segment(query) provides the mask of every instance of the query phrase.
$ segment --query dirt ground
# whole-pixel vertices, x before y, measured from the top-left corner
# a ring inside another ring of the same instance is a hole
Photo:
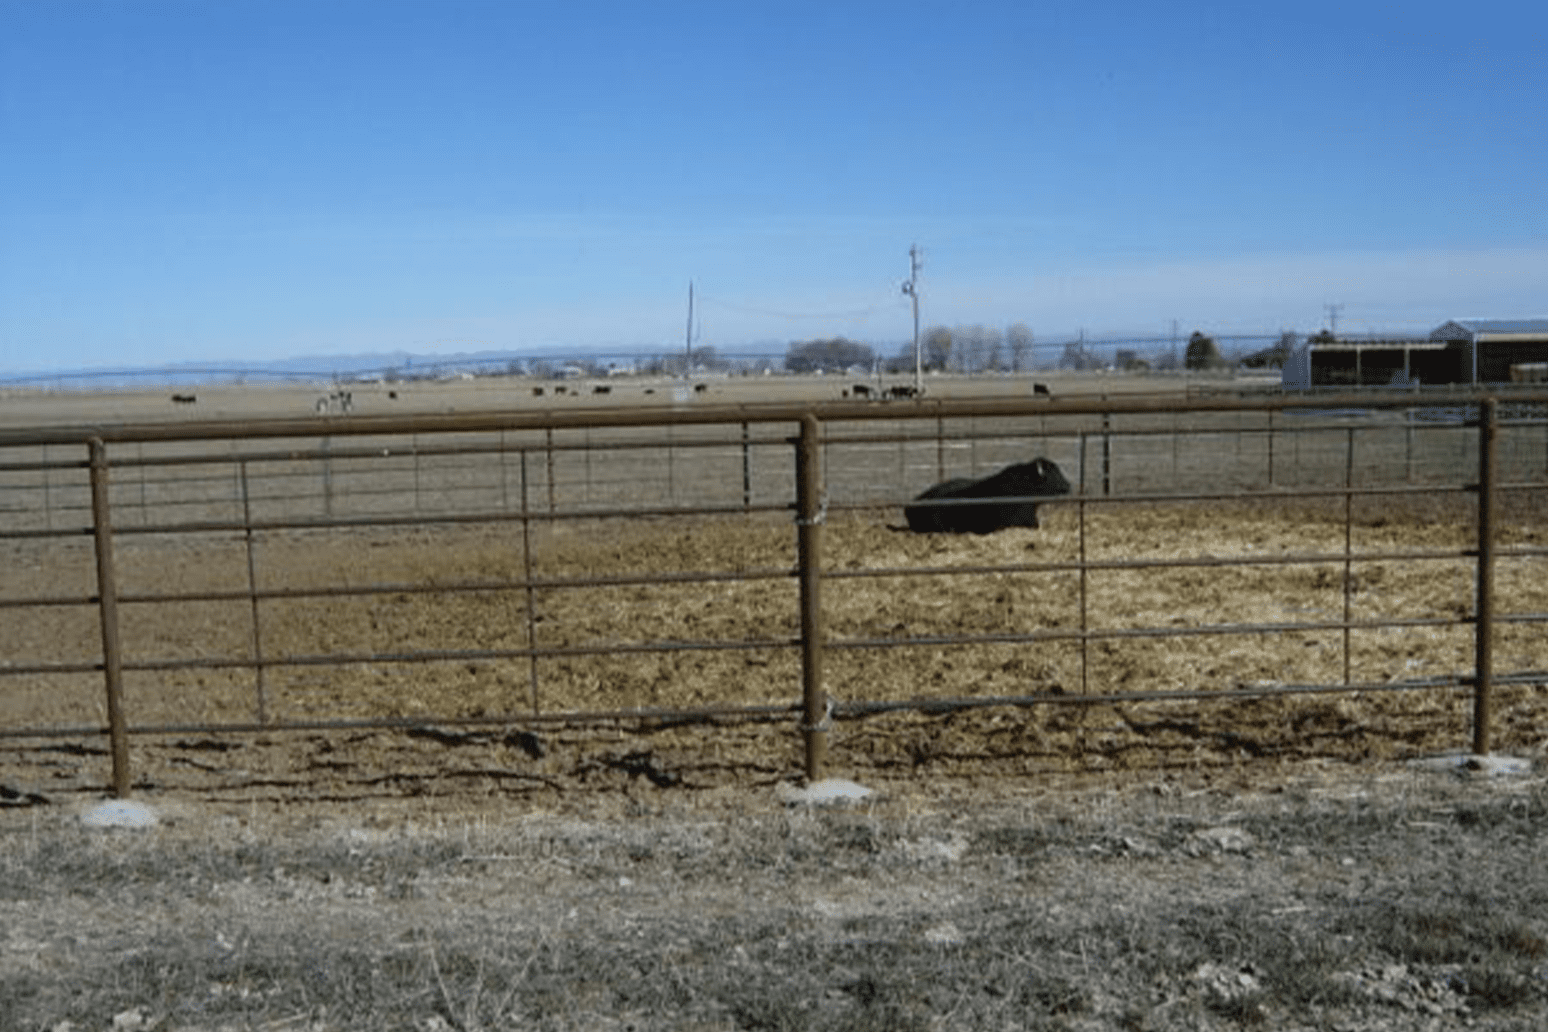
[[[1075,505],[1048,507],[1043,526],[980,537],[918,536],[894,531],[896,512],[848,513],[829,522],[825,545],[826,686],[837,707],[829,770],[840,775],[1003,778],[1090,771],[1232,769],[1247,761],[1402,759],[1469,745],[1472,702],[1467,688],[1403,688],[1405,682],[1469,673],[1472,625],[1425,623],[1471,613],[1472,570],[1466,514],[1431,510],[1366,512],[1349,530],[1355,555],[1421,549],[1429,558],[1350,562],[1350,618],[1416,621],[1368,630],[1180,635],[1200,627],[1340,620],[1345,612],[1344,562],[1276,563],[1276,557],[1340,554],[1346,532],[1338,511],[1212,505],[1089,507],[1083,533]],[[136,789],[226,800],[339,800],[426,796],[545,797],[590,786],[644,784],[698,790],[774,783],[800,772],[798,619],[789,520],[736,518],[685,523],[636,521],[554,528],[531,544],[536,578],[699,571],[760,575],[750,580],[544,588],[393,592],[268,602],[260,616],[265,657],[520,647],[599,646],[702,641],[727,648],[522,658],[279,666],[266,671],[261,712],[270,723],[399,719],[404,728],[141,735],[131,739]],[[276,536],[257,551],[260,585],[513,583],[526,561],[509,528]],[[132,726],[254,723],[260,704],[250,671],[194,670],[127,674],[126,700]],[[126,606],[122,626],[130,660],[249,655],[252,611],[245,602]],[[127,594],[238,588],[247,574],[240,548],[146,539],[121,547],[121,590]],[[13,738],[0,745],[0,785],[54,799],[96,794],[110,777],[105,741]],[[95,726],[103,719],[99,675],[8,678],[2,713],[9,727]],[[91,610],[18,610],[0,629],[0,644],[13,661],[94,655],[95,615]],[[1541,750],[1548,678],[1496,687],[1492,741],[1502,750]],[[534,695],[541,714],[735,705],[770,707],[767,719],[748,723],[698,718],[586,722],[566,729],[532,716]],[[1548,612],[1543,556],[1501,558],[1496,575],[1500,615]],[[89,584],[89,552],[29,558],[14,545],[7,593],[58,590],[74,576]],[[1084,548],[1087,560],[1252,557],[1261,565],[1092,569],[1085,577],[1065,569],[953,575],[952,568],[1073,562]],[[1496,673],[1548,672],[1548,644],[1539,624],[1502,621],[1496,632]],[[1084,592],[1088,628],[1117,632],[1110,639],[948,644],[938,636],[1078,631]],[[862,713],[867,705],[1033,695],[1047,701],[1025,707]],[[1082,695],[1208,690],[1207,699],[1074,705]],[[1289,685],[1340,683],[1349,680],[1399,689],[1374,693],[1264,694]],[[1544,527],[1528,513],[1501,533],[1501,548],[1542,543]],[[1167,636],[1129,637],[1139,627]]]

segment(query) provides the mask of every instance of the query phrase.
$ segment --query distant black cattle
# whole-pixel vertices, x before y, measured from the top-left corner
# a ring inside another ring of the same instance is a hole
[[[593,395],[606,395],[611,393],[611,386],[607,385],[594,385],[592,391]]]
[[[873,392],[867,384],[856,384],[849,390],[853,397],[858,398],[869,398]]]
[[[194,404],[197,400],[196,396],[192,394],[171,394],[171,401],[178,404]]]
[[[903,399],[916,398],[922,395],[922,390],[911,385],[894,385],[887,390],[887,397],[895,399]]]
[[[693,389],[695,393],[700,394],[706,393],[708,389],[708,384],[700,383],[695,385]]]
[[[919,495],[904,511],[910,530],[918,533],[963,533],[986,534],[1011,526],[1038,527],[1037,502],[1029,500],[1069,494],[1071,486],[1054,461],[1040,457],[1028,462],[1009,466],[990,476],[978,479],[957,478],[938,483]],[[975,504],[963,500],[983,499]]]
[[[1033,387],[1033,392],[1034,396],[1047,396],[1051,398],[1051,393],[1048,387],[1044,384],[1034,382]]]

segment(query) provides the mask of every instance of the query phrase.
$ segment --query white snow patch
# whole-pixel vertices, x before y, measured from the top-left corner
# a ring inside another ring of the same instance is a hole
[[[1469,774],[1485,776],[1500,776],[1523,775],[1531,773],[1532,760],[1496,754],[1476,754],[1469,752],[1458,752],[1411,760],[1411,766],[1434,771],[1454,771],[1460,774]]]
[[[82,814],[81,821],[89,827],[100,828],[145,828],[155,826],[160,821],[155,812],[146,805],[128,800],[117,799],[104,802],[89,809]]]
[[[872,790],[846,779],[826,779],[800,787],[783,782],[775,789],[779,799],[787,805],[828,805],[858,802],[873,794]]]

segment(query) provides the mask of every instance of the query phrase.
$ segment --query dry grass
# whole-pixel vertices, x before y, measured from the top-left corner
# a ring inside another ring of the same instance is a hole
[[[1228,776],[1027,783],[1011,792],[950,780],[884,782],[881,801],[845,812],[784,811],[766,792],[729,789],[694,795],[644,782],[536,807],[457,802],[356,813],[334,807],[201,807],[147,833],[87,833],[63,813],[0,813],[1,1029],[103,1028],[129,1014],[162,1029],[985,1029],[1473,1028],[1527,1030],[1548,1017],[1548,881],[1536,859],[1548,804],[1541,781],[1483,784],[1377,766],[1362,770],[1293,766],[1266,780],[1247,768]]]

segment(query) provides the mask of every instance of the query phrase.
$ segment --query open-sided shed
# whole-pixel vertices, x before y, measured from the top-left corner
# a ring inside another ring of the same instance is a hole
[[[1534,367],[1548,361],[1548,319],[1487,320],[1469,319],[1448,321],[1426,337],[1385,339],[1312,337],[1293,352],[1284,367],[1282,382],[1286,388],[1395,386],[1500,383],[1529,379]]]
[[[1517,367],[1540,365],[1548,361],[1548,318],[1530,319],[1470,319],[1449,321],[1430,333],[1431,339],[1459,345],[1466,356],[1469,378],[1466,382],[1481,383],[1497,383],[1518,381],[1522,378],[1519,369],[1514,376],[1512,370]]]

